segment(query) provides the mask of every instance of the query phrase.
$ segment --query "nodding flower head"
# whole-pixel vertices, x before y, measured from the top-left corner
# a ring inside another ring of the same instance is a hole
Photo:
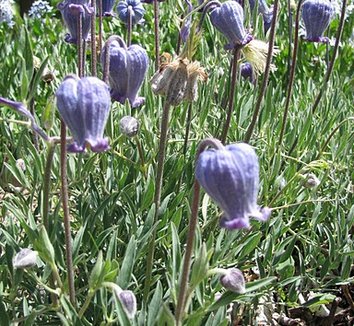
[[[302,6],[302,17],[305,25],[306,33],[306,41],[317,42],[328,43],[328,38],[323,36],[323,34],[327,27],[328,27],[334,13],[334,7],[332,3],[326,0],[306,0]]]
[[[252,35],[246,32],[244,25],[244,15],[242,6],[236,1],[229,0],[215,7],[211,10],[210,16],[212,24],[226,37],[229,43],[225,47],[228,49],[232,49],[236,46],[242,46],[248,44],[252,39]]]
[[[268,6],[266,0],[253,0],[249,0],[250,8],[253,11],[256,5],[256,1],[258,2],[258,12],[262,15],[263,19],[264,27],[264,31],[266,34],[269,29],[270,28],[273,17],[273,8]]]
[[[270,215],[270,209],[266,208],[260,209],[257,203],[257,198],[259,187],[259,171],[258,158],[254,150],[250,145],[243,143],[239,143],[226,146],[222,149],[214,150],[207,150],[201,153],[196,164],[196,178],[206,192],[218,205],[222,209],[224,213],[220,221],[220,226],[229,229],[249,228],[249,217],[253,217],[261,221],[267,220]]]
[[[102,52],[101,61],[103,66],[109,63],[109,81],[111,89],[111,95],[113,99],[123,104],[128,99],[133,108],[142,105],[146,99],[137,96],[140,88],[144,80],[149,64],[149,59],[146,51],[140,45],[132,45],[127,47],[123,39],[117,36],[111,36],[107,41]]]
[[[136,24],[140,22],[142,19],[145,12],[145,10],[140,0],[121,0],[120,2],[119,0],[117,7],[118,17],[126,24],[128,24],[129,20],[129,16],[131,13],[132,24]]]
[[[58,4],[58,8],[61,12],[65,23],[69,29],[69,33],[66,35],[65,40],[67,43],[77,44],[79,36],[78,33],[78,27],[79,19],[82,19],[82,39],[87,41],[91,25],[91,17],[94,13],[93,8],[89,6],[86,0],[65,0]]]
[[[81,152],[85,151],[86,144],[90,146],[92,151],[97,152],[106,151],[109,147],[107,138],[103,138],[104,129],[109,115],[111,100],[108,87],[104,82],[95,77],[86,77],[81,79],[74,75],[71,75],[66,77],[56,92],[57,104],[60,115],[71,132],[73,139],[73,143],[68,146],[68,152]]]
[[[113,12],[112,12],[114,4],[114,0],[102,0],[102,15],[106,17],[108,17],[113,16]],[[96,14],[98,17],[98,14],[99,0],[96,0]]]

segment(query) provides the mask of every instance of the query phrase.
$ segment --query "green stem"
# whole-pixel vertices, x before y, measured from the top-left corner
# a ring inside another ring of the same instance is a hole
[[[66,125],[62,120],[61,125],[61,153],[60,157],[61,167],[61,194],[62,204],[64,215],[65,244],[66,246],[65,250],[66,254],[67,270],[68,276],[69,294],[71,303],[75,306],[75,298],[74,275],[72,255],[72,242],[71,235],[70,218],[68,192],[67,171],[66,132]]]
[[[261,106],[267,87],[268,83],[271,64],[273,53],[274,44],[275,36],[275,30],[277,18],[278,4],[279,0],[275,0],[274,4],[273,13],[273,17],[270,34],[266,66],[263,79],[261,88],[253,115],[252,120],[247,130],[244,141],[247,143],[249,142],[252,136],[259,114]]]
[[[161,198],[162,183],[163,177],[164,164],[167,139],[170,110],[170,103],[166,102],[163,108],[163,113],[161,123],[160,141],[159,146],[157,167],[155,187],[154,203],[155,209],[154,221],[153,225],[155,225],[158,217]],[[143,293],[144,302],[146,302],[149,294],[151,284],[153,261],[154,257],[156,234],[157,236],[157,227],[155,226],[149,243],[147,260],[146,273],[146,277],[144,287],[144,295]]]
[[[55,144],[49,141],[48,146],[48,151],[46,163],[43,180],[43,209],[42,213],[43,223],[49,235],[49,221],[48,219],[50,203],[50,190],[51,180],[50,175],[51,177],[51,171],[53,160],[55,149]]]
[[[136,143],[140,159],[141,167],[142,167],[144,176],[146,177],[145,163],[143,150],[142,147],[139,137],[140,136],[136,136],[134,137],[136,142]]]
[[[89,290],[89,291],[84,303],[79,312],[79,318],[82,318],[85,312],[89,306],[91,301],[95,294],[95,291],[93,290]]]

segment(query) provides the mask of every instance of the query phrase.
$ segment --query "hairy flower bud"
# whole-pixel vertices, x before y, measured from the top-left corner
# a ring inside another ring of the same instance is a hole
[[[223,210],[224,214],[220,221],[220,226],[226,228],[230,229],[249,228],[249,217],[253,217],[261,221],[267,220],[270,215],[270,209],[266,208],[260,209],[257,203],[257,198],[259,186],[259,171],[258,158],[253,148],[247,144],[243,143],[238,143],[226,146],[222,149],[216,150],[207,150],[201,153],[196,164],[196,178],[206,192],[220,207]]]
[[[93,8],[89,6],[86,0],[65,0],[58,4],[58,8],[61,12],[65,23],[69,30],[69,34],[66,35],[65,40],[67,43],[77,44],[79,36],[78,33],[78,27],[79,19],[82,19],[82,36],[83,40],[87,40],[88,38],[91,25],[91,17],[94,13]]]
[[[160,68],[155,74],[151,80],[153,93],[166,96],[166,101],[173,106],[177,106],[184,100],[191,102],[196,100],[197,96],[197,82],[199,79],[203,81],[207,80],[207,75],[204,70],[197,61],[191,62],[187,59],[178,58],[171,62],[163,63]]]
[[[123,290],[118,294],[118,298],[120,301],[124,310],[128,317],[128,318],[132,319],[135,315],[137,310],[137,305],[136,298],[133,292],[129,290]]]
[[[103,138],[104,129],[109,115],[111,101],[108,86],[102,81],[95,77],[86,77],[81,79],[73,75],[66,77],[56,92],[57,104],[60,114],[65,123],[73,134],[74,142],[67,147],[69,152],[84,152],[86,145],[90,145],[92,151],[97,152],[106,151],[109,147],[107,138]]]
[[[133,108],[141,105],[145,102],[145,98],[137,96],[140,88],[144,80],[149,64],[149,59],[146,51],[140,45],[132,45],[127,47],[124,41],[119,37],[115,36],[111,36],[107,41],[102,52],[101,59],[102,65],[105,67],[108,62],[109,66],[109,81],[111,88],[111,95],[113,99],[123,104],[128,99]],[[106,64],[107,52],[109,50],[107,63]]]
[[[241,294],[245,293],[245,280],[243,274],[239,269],[235,268],[231,268],[226,270],[225,269],[225,274],[220,277],[220,282],[224,288],[225,287],[228,290],[232,292]]]
[[[225,48],[232,49],[236,46],[245,45],[252,40],[252,35],[246,32],[244,25],[244,16],[243,9],[239,3],[235,1],[229,0],[212,9],[210,14],[211,22],[227,39],[229,43]]]
[[[315,174],[311,173],[307,173],[302,176],[303,178],[303,183],[302,183],[305,188],[315,188],[319,186],[320,185],[320,181]]]
[[[324,32],[329,25],[334,13],[334,7],[332,3],[326,0],[306,0],[302,6],[302,17],[305,25],[306,33],[306,41],[328,43],[328,38],[323,36]]]
[[[241,76],[245,79],[249,79],[249,80],[251,83],[255,83],[255,78],[252,66],[249,62],[242,63],[240,68]]]
[[[13,267],[19,269],[23,269],[32,267],[36,265],[37,257],[37,252],[27,248],[23,248],[25,249],[22,249],[14,256],[13,261]]]
[[[133,137],[136,136],[139,130],[139,123],[137,119],[133,117],[129,116],[125,116],[120,120],[119,125],[121,133],[129,137]]]
[[[132,24],[136,24],[140,22],[142,19],[145,12],[145,10],[140,0],[120,0],[117,6],[118,17],[126,24],[128,24],[129,19],[129,15],[131,14]]]

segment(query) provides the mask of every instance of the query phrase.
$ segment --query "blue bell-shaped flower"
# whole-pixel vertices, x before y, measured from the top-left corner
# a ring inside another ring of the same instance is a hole
[[[229,42],[225,48],[232,49],[236,46],[242,46],[248,44],[252,39],[252,35],[246,32],[244,25],[244,15],[242,6],[236,1],[229,0],[217,6],[211,11],[210,16],[212,24],[226,37]]]
[[[57,104],[60,115],[71,132],[74,142],[67,147],[69,152],[84,152],[86,145],[90,145],[92,151],[97,152],[106,151],[109,147],[107,138],[103,138],[104,129],[109,115],[111,100],[108,86],[102,81],[95,77],[86,77],[81,79],[74,75],[69,75],[64,80],[56,92]]]
[[[106,51],[109,50],[109,81],[111,89],[111,95],[113,99],[123,104],[124,104],[127,98],[133,108],[142,105],[146,99],[137,96],[139,90],[144,80],[149,64],[149,59],[146,51],[140,45],[132,45],[127,47],[123,39],[117,36],[111,36],[107,41],[102,52],[101,59],[102,64],[105,68],[106,60]]]
[[[250,79],[248,80],[252,83],[255,83],[255,76],[252,65],[248,62],[244,62],[246,63],[242,63],[240,68],[241,76],[245,79]]]
[[[114,4],[114,0],[102,0],[102,14],[103,16],[108,17],[113,16],[113,12],[112,12]],[[99,5],[99,0],[96,0],[96,7],[97,9]],[[96,11],[98,16],[98,9]]]
[[[331,2],[324,0],[305,0],[302,6],[302,17],[305,25],[306,33],[306,41],[328,43],[328,38],[323,36],[323,34],[327,27],[328,27],[334,13],[334,8]]]
[[[142,19],[145,12],[145,10],[140,0],[121,0],[120,2],[119,0],[117,7],[118,17],[126,24],[128,24],[129,16],[129,11],[131,11],[132,23],[133,25],[139,23]]]
[[[69,33],[65,36],[65,41],[69,43],[76,44],[78,43],[78,24],[80,16],[82,17],[82,39],[87,41],[91,25],[91,17],[94,12],[92,7],[88,4],[86,0],[65,0],[58,4],[58,8],[61,12],[65,23],[69,29]]]
[[[201,153],[197,161],[196,168],[196,178],[206,192],[218,205],[223,210],[224,214],[220,221],[220,226],[229,229],[249,228],[249,217],[253,217],[261,221],[267,220],[270,214],[270,209],[266,208],[260,209],[257,203],[257,199],[259,184],[259,171],[258,158],[254,150],[250,145],[243,143],[238,143],[226,146],[222,149],[214,150],[207,150]]]

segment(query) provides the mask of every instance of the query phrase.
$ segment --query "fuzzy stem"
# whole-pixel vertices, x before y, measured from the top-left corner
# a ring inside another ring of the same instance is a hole
[[[102,0],[99,0],[98,3],[98,16],[99,26],[98,30],[99,34],[98,41],[98,48],[99,52],[101,52],[103,41],[103,15],[102,10],[103,12],[102,5]]]
[[[61,167],[61,194],[62,204],[64,215],[64,227],[65,233],[66,255],[67,267],[68,279],[70,302],[75,306],[75,295],[74,278],[74,274],[72,256],[72,244],[70,222],[70,215],[68,203],[68,192],[67,171],[66,132],[66,127],[65,123],[61,120],[61,153],[60,157]]]
[[[157,71],[160,65],[160,61],[159,54],[160,50],[159,49],[159,7],[158,0],[154,0],[153,2],[154,10],[154,24],[155,42],[155,70]]]
[[[163,177],[164,164],[166,147],[167,143],[168,133],[168,128],[171,103],[166,102],[163,109],[163,113],[161,123],[160,141],[159,145],[156,178],[155,187],[154,202],[155,210],[154,221],[153,226],[157,221],[158,216],[161,198],[161,194]],[[149,294],[151,284],[153,261],[154,257],[155,243],[157,232],[157,228],[155,225],[149,244],[146,271],[146,277],[144,287],[144,295],[143,293],[144,302],[146,302]]]
[[[91,72],[92,76],[97,76],[97,58],[96,39],[96,0],[91,0],[91,5],[93,9],[93,13],[91,17]]]
[[[299,32],[299,21],[301,9],[301,7],[303,0],[300,0],[298,4],[295,20],[295,27],[294,46],[293,50],[291,67],[289,80],[285,107],[283,115],[281,130],[278,143],[278,151],[281,148],[284,135],[285,131],[287,118],[289,109],[290,102],[293,89],[294,80],[295,74],[296,63],[297,59]]]
[[[78,52],[77,51],[78,59],[78,76],[81,78],[83,75],[83,55],[82,28],[82,13],[80,12],[79,14],[77,26],[77,32],[78,38],[77,42]]]
[[[231,81],[230,87],[229,102],[228,110],[226,120],[223,129],[222,134],[220,138],[222,143],[224,144],[226,140],[231,120],[232,113],[233,111],[235,92],[237,77],[237,70],[238,64],[237,64],[239,57],[241,48],[237,45],[234,49],[233,58],[232,68]]]
[[[132,26],[133,28],[132,20],[133,10],[131,6],[128,6],[128,14],[127,31],[127,46],[129,47],[131,45],[132,33]]]
[[[345,19],[345,15],[347,3],[347,0],[343,0],[341,11],[341,14],[340,21],[336,36],[336,40],[335,45],[333,51],[333,55],[331,60],[329,63],[327,71],[324,80],[323,84],[317,96],[313,106],[312,109],[312,114],[313,112],[314,114],[318,107],[320,101],[326,88],[332,72],[333,70],[335,61],[339,47],[340,42],[344,26]]]
[[[288,12],[288,34],[289,38],[288,47],[288,71],[287,76],[291,75],[290,74],[291,66],[291,56],[292,42],[293,24],[293,16],[291,6],[291,0],[288,0],[287,6]]]
[[[184,311],[185,311],[186,296],[188,291],[188,282],[190,270],[193,247],[194,240],[198,219],[199,198],[200,190],[200,186],[197,180],[195,178],[194,182],[194,186],[193,199],[191,207],[191,216],[189,221],[186,247],[186,251],[184,257],[182,274],[176,310],[175,321],[176,319],[176,326],[182,325]],[[220,150],[224,148],[219,140],[210,138],[211,139],[206,139],[201,142],[198,148],[196,156],[196,161],[199,156],[206,148],[210,146],[216,149],[216,150]]]
[[[279,0],[275,0],[273,10],[273,17],[270,34],[266,66],[263,79],[261,88],[253,115],[251,123],[248,128],[244,140],[247,144],[251,138],[257,121],[261,106],[263,98],[265,94],[267,87],[268,83],[271,64],[273,53],[274,44],[275,36],[275,30],[277,18],[278,4]]]

